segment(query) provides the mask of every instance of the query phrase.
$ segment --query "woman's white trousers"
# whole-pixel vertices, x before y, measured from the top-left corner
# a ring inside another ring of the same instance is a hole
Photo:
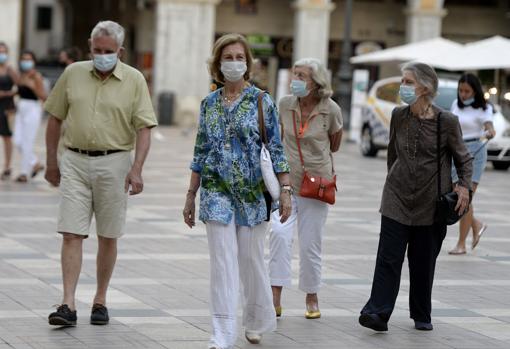
[[[237,338],[237,323],[236,318],[239,292],[242,292],[243,320],[243,325],[247,330],[261,333],[276,330],[276,316],[272,301],[272,296],[267,269],[264,260],[264,242],[267,226],[265,222],[254,227],[236,226],[233,221],[227,225],[212,221],[206,221],[206,227],[210,257],[210,308],[212,319],[212,335],[210,340],[209,347],[218,347],[224,349],[233,348]]]
[[[291,271],[292,247],[294,230],[297,229],[299,244],[299,289],[307,293],[316,293],[319,291],[321,282],[322,250],[322,240],[324,228],[328,212],[328,204],[318,200],[306,198],[295,195],[292,198],[292,213],[288,220],[284,223],[280,223],[280,218],[277,211],[273,212],[271,218],[271,228],[269,245],[270,247],[270,259],[269,266],[271,286],[290,286],[292,278]]]

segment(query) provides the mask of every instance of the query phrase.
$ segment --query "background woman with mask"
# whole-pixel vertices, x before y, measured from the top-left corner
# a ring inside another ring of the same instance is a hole
[[[304,173],[298,149],[294,126],[294,117],[299,129],[298,133],[304,162],[307,172],[330,180],[334,177],[332,153],[339,150],[342,134],[342,119],[340,107],[330,97],[332,93],[326,69],[318,59],[308,58],[297,61],[293,67],[293,79],[290,85],[292,96],[283,97],[279,104],[280,120],[282,131],[282,137],[291,170],[290,175],[293,192],[292,201],[292,214],[286,222],[280,222],[276,213],[271,216],[270,259],[269,265],[274,304],[277,316],[281,315],[281,295],[283,287],[291,286],[291,267],[293,232],[296,227],[298,232],[300,256],[299,289],[306,293],[305,305],[306,305],[305,317],[309,319],[319,318],[321,314],[319,309],[317,292],[319,291],[321,280],[321,262],[322,238],[328,211],[328,204],[315,199],[302,197],[299,194]]]
[[[6,44],[0,41],[0,136],[3,140],[4,146],[4,154],[5,160],[3,169],[0,176],[0,180],[6,180],[10,177],[11,173],[12,143],[12,131],[9,124],[9,115],[15,111],[14,98],[15,92],[14,88],[17,80],[17,73],[7,64],[8,58],[8,48]]]
[[[382,216],[379,243],[370,299],[361,311],[359,322],[362,326],[378,331],[387,331],[387,324],[394,308],[399,289],[402,265],[407,250],[410,283],[409,292],[410,317],[414,320],[416,330],[432,330],[431,315],[431,296],[436,260],[441,248],[447,229],[446,223],[434,221],[438,190],[437,157],[439,151],[441,168],[441,195],[452,190],[451,174],[452,157],[460,179],[455,189],[458,195],[456,209],[460,214],[468,208],[472,168],[470,155],[464,145],[460,125],[456,116],[433,105],[432,100],[437,95],[438,79],[434,70],[426,64],[414,62],[405,64],[402,68],[402,82],[400,88],[400,98],[409,105],[396,107],[392,112],[387,160],[388,173],[383,191],[380,211]],[[440,120],[440,150],[437,149],[437,121]]]
[[[276,320],[271,298],[271,292],[267,270],[264,261],[264,245],[267,213],[263,190],[264,186],[260,165],[261,140],[258,122],[258,98],[262,91],[248,83],[253,60],[246,39],[239,34],[228,34],[219,38],[214,45],[212,57],[209,62],[209,69],[213,78],[225,86],[209,94],[202,102],[197,136],[191,168],[192,172],[183,213],[185,222],[191,229],[195,224],[195,194],[201,187],[199,219],[206,225],[210,257],[210,307],[212,319],[212,334],[208,348],[233,348],[237,338],[236,316],[240,281],[243,287],[243,323],[247,340],[252,343],[260,343],[263,333],[276,329]],[[279,134],[277,110],[269,95],[264,94],[262,101],[269,150],[275,171],[282,187],[279,203],[280,220],[284,223],[290,214],[290,188],[288,174],[289,168]]]
[[[481,139],[484,136],[490,139],[496,135],[492,121],[493,117],[493,109],[485,100],[480,81],[475,75],[468,73],[461,76],[458,85],[458,95],[451,108],[451,112],[458,116],[462,131],[464,143],[469,152],[474,156],[473,163],[472,188],[474,194],[479,183],[487,161],[487,151],[485,146]],[[469,209],[459,222],[459,238],[455,247],[448,254],[457,255],[466,254],[466,239],[469,232],[472,228],[472,250],[476,247],[481,236],[488,227],[475,217],[473,206],[471,203]],[[452,169],[452,176],[454,184],[458,182],[458,177],[454,166]]]
[[[42,75],[35,69],[36,59],[34,54],[29,51],[23,51],[20,60],[20,78],[18,82],[18,92],[19,98],[15,123],[14,142],[21,155],[21,167],[20,174],[15,181],[25,183],[28,181],[28,176],[35,177],[44,167],[38,161],[33,149],[35,140],[42,116],[42,106],[40,102],[46,100],[46,95]]]

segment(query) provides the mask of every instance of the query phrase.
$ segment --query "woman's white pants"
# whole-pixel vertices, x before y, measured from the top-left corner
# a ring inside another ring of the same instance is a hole
[[[38,161],[34,151],[34,143],[41,120],[42,114],[42,107],[39,101],[24,99],[20,99],[17,105],[17,111],[15,119],[15,126],[13,138],[14,143],[21,155],[21,169],[20,174],[29,176],[33,167]]]
[[[328,204],[318,200],[306,198],[295,195],[292,198],[292,213],[288,220],[284,223],[280,223],[280,218],[277,211],[273,212],[271,218],[271,230],[269,243],[270,251],[270,260],[269,264],[270,280],[272,286],[290,286],[292,278],[291,271],[292,247],[294,230],[297,228],[299,244],[299,289],[307,293],[316,293],[319,291],[321,282],[322,250],[322,238],[325,224],[328,212]]]
[[[212,335],[208,347],[218,347],[224,349],[233,348],[237,338],[237,323],[236,318],[239,292],[241,288],[243,303],[243,325],[247,330],[262,333],[276,330],[276,316],[272,301],[272,296],[267,269],[264,260],[264,240],[268,223],[264,222],[254,227],[236,226],[233,221],[227,225],[212,221],[206,221],[206,227],[210,257],[210,308],[212,319]]]

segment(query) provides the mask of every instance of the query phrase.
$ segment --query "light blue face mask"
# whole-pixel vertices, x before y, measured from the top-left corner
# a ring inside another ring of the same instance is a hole
[[[297,97],[305,97],[309,94],[309,90],[307,90],[306,83],[305,81],[301,80],[292,80],[290,85],[290,89],[292,94]]]
[[[474,103],[475,99],[476,98],[473,97],[469,98],[465,100],[461,100],[463,105],[465,106],[469,106]]]
[[[6,63],[8,59],[8,55],[5,53],[0,53],[0,64],[2,64]]]
[[[116,52],[111,54],[94,54],[93,57],[93,62],[94,66],[98,71],[103,72],[108,72],[113,70],[116,65],[118,60],[118,56]]]
[[[414,86],[404,85],[400,85],[399,94],[400,97],[402,101],[410,105],[416,102],[417,98],[416,94],[415,93],[415,88]]]
[[[34,68],[34,62],[31,60],[21,60],[20,63],[20,70],[22,71],[26,71],[30,70]]]

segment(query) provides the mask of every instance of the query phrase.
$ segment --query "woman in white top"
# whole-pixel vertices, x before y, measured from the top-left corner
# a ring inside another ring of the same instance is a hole
[[[474,194],[480,181],[487,159],[487,150],[481,138],[485,137],[489,139],[495,137],[495,132],[492,121],[493,110],[492,106],[486,103],[480,81],[475,75],[468,73],[461,76],[459,80],[457,100],[454,101],[451,108],[451,112],[458,116],[463,135],[463,139],[467,148],[474,157],[473,162],[472,188]],[[455,247],[448,254],[457,255],[466,254],[466,238],[471,228],[473,237],[472,242],[472,250],[476,247],[481,236],[487,228],[487,225],[474,217],[473,205],[471,204],[468,211],[459,222],[459,239]],[[454,183],[458,181],[454,166],[452,169],[452,177]]]

